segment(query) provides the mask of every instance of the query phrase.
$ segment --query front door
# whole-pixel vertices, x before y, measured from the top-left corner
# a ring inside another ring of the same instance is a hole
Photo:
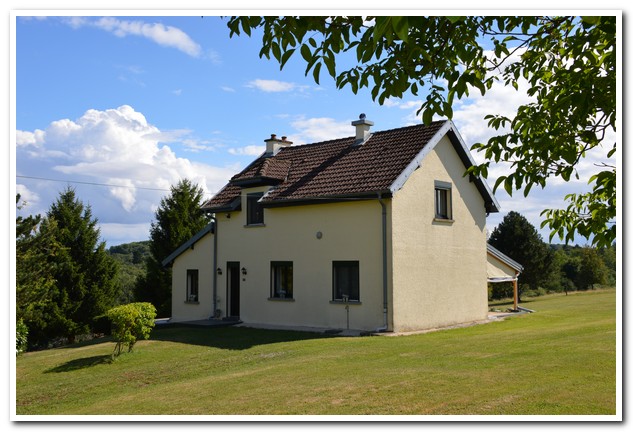
[[[239,317],[240,313],[240,262],[227,262],[227,297],[228,301],[227,310],[227,317]]]

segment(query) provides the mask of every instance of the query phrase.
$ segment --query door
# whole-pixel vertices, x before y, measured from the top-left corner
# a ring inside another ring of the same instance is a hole
[[[232,317],[237,318],[240,314],[240,262],[227,262],[227,297],[228,301],[227,310],[227,317]]]

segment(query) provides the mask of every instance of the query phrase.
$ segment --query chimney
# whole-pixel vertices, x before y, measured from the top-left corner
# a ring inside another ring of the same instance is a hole
[[[351,125],[356,127],[356,137],[354,145],[361,145],[365,142],[371,137],[370,128],[375,124],[371,121],[366,120],[366,116],[364,113],[360,113],[359,120],[351,122]]]
[[[282,136],[281,140],[277,138],[276,134],[271,134],[270,138],[265,140],[266,144],[266,154],[272,156],[276,155],[281,149],[281,148],[288,147],[293,143],[287,140],[287,136]]]

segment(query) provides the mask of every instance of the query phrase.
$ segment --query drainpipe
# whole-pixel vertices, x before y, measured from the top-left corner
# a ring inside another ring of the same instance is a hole
[[[212,314],[210,319],[214,319],[216,314],[217,306],[217,251],[217,237],[218,227],[217,218],[213,214],[210,219],[214,225],[213,228],[213,234],[214,238],[213,243],[213,265],[212,269],[213,279],[213,305]]]
[[[378,193],[378,202],[380,203],[382,211],[382,273],[383,295],[383,327],[376,329],[376,332],[385,332],[388,328],[388,278],[387,271],[388,267],[387,252],[387,211],[386,206],[382,199],[382,194]]]

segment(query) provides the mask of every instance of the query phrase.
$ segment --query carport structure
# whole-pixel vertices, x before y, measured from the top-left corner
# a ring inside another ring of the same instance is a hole
[[[523,270],[523,266],[489,244],[487,244],[487,281],[491,283],[512,282],[513,286],[514,307],[513,310],[518,312],[518,279],[520,274]]]

